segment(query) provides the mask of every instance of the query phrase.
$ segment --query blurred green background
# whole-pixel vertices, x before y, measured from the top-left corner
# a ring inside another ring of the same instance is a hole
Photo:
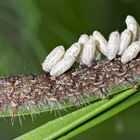
[[[117,30],[120,32],[126,28],[125,23],[126,15],[130,14],[136,18],[140,24],[140,0],[71,0],[23,0],[0,0],[0,75],[3,76],[15,75],[20,74],[37,73],[41,72],[41,64],[45,57],[52,49],[58,45],[64,45],[66,49],[73,43],[77,41],[80,35],[84,33],[91,34],[95,30],[99,30],[107,39],[111,31]],[[138,140],[140,139],[140,122],[139,124],[140,113],[139,108],[140,104],[138,104],[133,107],[110,119],[84,133],[77,136],[72,139],[76,140],[80,140],[84,139],[91,140],[95,139],[96,140],[118,140],[118,139],[122,140],[126,139],[129,140],[133,139]],[[51,120],[59,116],[58,113],[55,117],[54,113],[42,113],[44,114],[33,116],[29,116],[18,118],[16,118],[14,126],[11,125],[11,118],[0,118],[0,139],[4,140],[8,140],[12,139],[33,129],[41,125],[49,120]],[[22,120],[22,126],[19,124],[21,118]]]

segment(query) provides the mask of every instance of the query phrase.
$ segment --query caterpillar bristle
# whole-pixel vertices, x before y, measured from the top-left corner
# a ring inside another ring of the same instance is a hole
[[[9,112],[9,115],[14,116],[21,114],[24,112],[31,114],[36,112],[40,112],[41,109],[48,110],[57,108],[58,109],[63,109],[67,103],[72,104],[76,106],[81,107],[85,106],[90,98],[94,98],[92,96],[97,94],[101,99],[108,98],[109,94],[108,92],[115,88],[123,85],[127,90],[128,86],[133,88],[137,88],[138,84],[135,80],[140,78],[140,55],[138,55],[137,58],[126,64],[122,64],[119,57],[111,61],[107,60],[97,61],[90,67],[72,68],[65,73],[61,75],[56,78],[51,77],[49,74],[45,73],[34,75],[26,75],[0,78],[0,104],[1,116],[7,112]]]

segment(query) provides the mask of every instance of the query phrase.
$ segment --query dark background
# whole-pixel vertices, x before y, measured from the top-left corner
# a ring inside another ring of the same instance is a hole
[[[73,43],[77,41],[80,35],[84,33],[91,34],[95,30],[99,30],[107,39],[111,31],[117,30],[120,32],[126,28],[125,19],[127,15],[131,15],[135,17],[140,24],[140,0],[38,0],[40,1],[34,0],[0,0],[0,75],[4,76],[33,73],[38,73],[42,71],[41,64],[45,57],[52,49],[58,45],[64,45],[66,49]],[[139,140],[140,136],[140,124],[139,120],[140,116],[140,104],[138,104],[114,117],[77,136],[72,139],[76,140],[80,140],[84,139],[91,140],[95,139],[96,140],[119,140],[117,139],[123,140],[125,139],[130,140],[132,139]],[[49,120],[56,118],[54,114],[44,113],[43,114],[34,116],[32,120],[31,116],[16,118],[15,121],[14,126],[11,125],[11,118],[0,118],[0,139],[8,140],[16,137],[31,130],[36,127],[41,125]],[[19,122],[20,118],[22,121],[22,127]]]

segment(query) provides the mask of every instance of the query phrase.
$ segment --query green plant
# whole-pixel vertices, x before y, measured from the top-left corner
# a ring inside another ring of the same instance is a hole
[[[16,75],[26,73],[37,73],[41,71],[40,64],[48,52],[56,45],[61,44],[69,45],[76,40],[81,33],[85,32],[90,33],[95,29],[99,29],[107,35],[111,31],[115,28],[124,28],[121,24],[124,19],[126,13],[130,12],[137,17],[139,12],[139,4],[132,2],[124,4],[123,2],[113,1],[108,0],[90,1],[86,2],[82,0],[72,1],[68,1],[62,0],[58,2],[54,1],[39,1],[37,2],[32,0],[18,1],[14,1],[6,0],[0,4],[4,7],[0,14],[0,24],[1,22],[0,31],[1,29],[0,38],[0,72],[2,76]],[[43,139],[52,139],[56,138],[61,139],[68,139],[106,120],[140,101],[139,89],[136,91],[128,87],[124,92],[123,86],[110,94],[110,99],[100,100],[94,97],[90,98],[90,104],[87,100],[87,106],[83,108],[75,108],[71,111],[74,106],[70,104],[65,104],[62,110],[66,113],[61,113],[60,107],[55,108],[54,112],[59,114],[60,111],[61,117],[57,114],[57,118],[51,114],[52,110],[38,110],[38,112],[28,112],[29,116],[19,114],[15,119],[14,126],[11,125],[11,116],[5,120],[2,118],[5,118],[7,114],[1,118],[0,122],[1,126],[0,131],[1,138],[5,139],[9,139],[17,137],[25,133],[28,133],[16,139]],[[18,118],[22,125],[23,126],[19,126]],[[125,5],[125,11],[120,10],[124,7]],[[70,18],[66,18],[68,14]],[[43,114],[44,111],[48,112]],[[107,5],[108,9],[105,9]],[[131,8],[136,10],[130,10]]]

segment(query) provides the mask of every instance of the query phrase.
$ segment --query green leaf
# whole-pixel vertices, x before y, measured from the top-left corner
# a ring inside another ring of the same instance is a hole
[[[130,89],[126,91],[117,95],[111,99],[108,100],[108,99],[100,101],[97,102],[79,110],[71,113],[63,117],[56,119],[55,120],[48,123],[18,138],[16,139],[18,140],[22,140],[22,139],[26,140],[30,139],[39,139],[37,140],[46,139],[55,139],[72,130],[73,130],[79,126],[100,114],[107,110],[114,106],[114,110],[116,104],[122,101],[132,95],[136,93],[136,91],[132,89]],[[128,102],[130,106],[134,104],[140,100],[135,101],[131,100]],[[70,137],[76,134],[77,134],[77,132],[73,132],[72,135],[70,134]],[[78,133],[82,132],[85,128],[83,129],[82,127],[82,130],[78,131]],[[129,106],[124,106],[123,110],[127,108]],[[99,122],[103,120],[101,118]],[[131,103],[129,103],[129,102],[133,102],[133,104]],[[119,109],[115,110],[118,111],[119,111]],[[109,114],[108,117],[105,119],[109,118]],[[98,118],[97,116],[96,120]],[[69,137],[69,136],[67,137],[68,139]],[[88,128],[87,126],[86,128]],[[90,126],[91,128],[91,125]]]
[[[72,131],[65,136],[63,136],[59,139],[61,140],[70,138],[80,133],[81,133],[86,130],[106,120],[110,118],[124,110],[139,102],[140,102],[140,94],[138,91],[138,93],[128,98],[114,107],[108,110],[97,117],[94,118],[88,122],[77,128]]]

